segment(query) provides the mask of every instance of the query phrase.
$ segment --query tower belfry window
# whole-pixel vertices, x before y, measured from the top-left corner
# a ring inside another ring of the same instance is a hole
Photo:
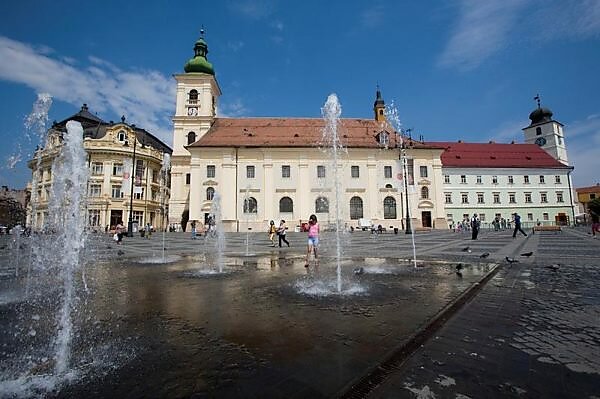
[[[536,130],[536,135],[540,135],[542,134],[542,130],[541,127],[537,127]]]
[[[198,91],[194,89],[192,89],[189,93],[189,103],[192,104],[196,104],[198,100]]]

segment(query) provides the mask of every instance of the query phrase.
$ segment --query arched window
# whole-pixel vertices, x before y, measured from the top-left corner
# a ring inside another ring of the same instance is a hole
[[[210,187],[209,186],[206,190],[206,200],[210,200],[209,201],[213,200],[215,192],[214,188]]]
[[[421,188],[421,199],[429,199],[429,191],[428,187],[425,186]]]
[[[396,219],[397,215],[396,210],[396,202],[394,198],[390,196],[389,196],[385,198],[383,203],[384,207],[384,219]]]
[[[536,135],[541,135],[542,133],[541,127],[537,127],[536,130]]]
[[[329,203],[327,198],[325,197],[318,197],[315,202],[315,213],[328,213],[329,211]]]
[[[189,145],[195,142],[196,140],[196,136],[195,132],[191,131],[187,134],[187,144]]]
[[[352,197],[350,200],[350,219],[355,220],[362,218],[363,218],[363,202],[361,198],[356,196],[357,197]]]
[[[257,213],[257,202],[255,198],[251,197],[244,199],[244,203],[243,212],[248,214],[249,213]]]
[[[391,189],[394,187],[390,184],[386,184],[385,187],[387,189]]]
[[[194,89],[192,89],[189,93],[189,103],[192,104],[196,104],[198,99],[198,91]]]
[[[292,213],[293,211],[293,202],[291,198],[287,197],[284,197],[280,199],[279,204],[279,212],[284,213]]]

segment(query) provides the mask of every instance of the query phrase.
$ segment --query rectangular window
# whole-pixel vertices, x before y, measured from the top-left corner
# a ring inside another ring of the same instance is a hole
[[[428,177],[428,173],[427,166],[420,166],[420,177],[424,178]]]
[[[528,184],[530,183],[528,174],[523,176],[524,180],[524,184]]]
[[[589,196],[590,200],[592,200],[596,198],[596,197],[595,193],[591,193]]]
[[[532,201],[531,193],[524,193],[525,201],[525,203],[531,203]]]
[[[486,219],[485,214],[479,214],[479,218],[480,222],[484,222]]]
[[[283,165],[282,168],[282,178],[290,178],[291,176],[291,166],[289,165]]]
[[[359,166],[351,166],[351,177],[354,178],[359,178]]]
[[[95,227],[100,225],[100,210],[88,210],[88,222],[89,226]]]
[[[134,199],[139,200],[145,199],[144,198],[144,194],[145,188],[143,187],[136,187],[138,190],[138,192],[134,192]],[[139,188],[141,188],[141,191],[139,191]]]
[[[103,172],[103,163],[95,162],[93,163],[92,164],[92,174],[95,175],[101,175]]]
[[[478,175],[477,177],[476,175],[476,183],[478,184],[482,184],[482,176]]]
[[[466,204],[468,203],[468,194],[466,193],[461,193],[461,203]]]
[[[466,184],[467,182],[466,175],[461,175],[460,178],[461,178],[461,182],[462,184]]]
[[[450,182],[450,176],[448,175],[444,175],[444,183],[449,184]]]
[[[154,189],[152,189],[151,192],[151,200],[154,201],[158,201],[159,199],[158,190]]]
[[[494,184],[498,184],[498,177],[496,176],[492,176],[492,183]]]
[[[549,202],[547,200],[547,193],[543,192],[541,193],[540,194],[540,201],[541,203],[545,203]]]
[[[493,203],[496,204],[500,204],[500,193],[493,193]]]
[[[445,193],[445,203],[447,204],[451,204],[452,202],[452,194],[450,193]]]
[[[533,221],[533,215],[532,213],[528,213],[527,216],[527,220],[529,221]]]
[[[543,213],[543,220],[548,221],[549,219],[549,214],[547,213]]]
[[[207,178],[215,178],[216,174],[216,166],[214,165],[207,165]]]
[[[545,177],[544,175],[540,175],[539,178],[539,182],[540,184],[544,184],[545,182]]]
[[[516,194],[514,193],[509,193],[509,203],[514,203],[512,204],[516,203]]]
[[[255,166],[253,165],[249,165],[247,166],[246,167],[246,177],[249,178],[255,178]]]
[[[561,192],[556,192],[557,200],[557,202],[561,203],[564,202],[563,197],[563,193]]]
[[[52,176],[52,172],[51,168],[49,168],[47,169],[46,180],[51,180]]]
[[[323,165],[318,165],[317,168],[317,177],[320,178],[325,178],[326,174],[325,166]]]
[[[133,211],[132,216],[133,221],[137,221],[138,223],[139,228],[143,226],[143,218],[144,212],[142,211]]]
[[[514,184],[514,181],[513,176],[508,176],[508,183],[510,184]]]
[[[557,175],[555,177],[555,182],[556,184],[560,184],[561,182],[561,176]]]
[[[123,198],[122,186],[120,185],[113,185],[112,188],[111,192],[112,198]]]
[[[123,164],[119,163],[115,163],[113,164],[113,168],[112,175],[115,176],[122,176],[123,172]]]
[[[414,185],[414,159],[407,159],[406,161],[406,165],[408,177],[408,184],[410,185]]]
[[[99,184],[91,184],[89,187],[89,196],[92,197],[100,197],[101,195],[101,185]]]
[[[501,214],[500,213],[496,213],[495,216],[496,219],[497,217],[500,221],[501,217]]]
[[[482,193],[477,193],[477,203],[479,204],[483,204],[484,202],[484,194]]]
[[[191,182],[191,175],[192,174],[188,173],[186,175],[186,185],[189,185]]]
[[[452,221],[453,219],[453,214],[447,214],[447,220]]]
[[[387,179],[392,178],[392,167],[390,166],[384,166],[384,179],[385,177]]]

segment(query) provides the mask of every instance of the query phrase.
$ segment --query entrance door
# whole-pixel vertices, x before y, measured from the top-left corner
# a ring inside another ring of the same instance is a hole
[[[568,216],[564,213],[558,213],[556,217],[555,216],[555,221],[557,225],[564,225],[562,226],[568,225]]]
[[[422,227],[426,227],[431,228],[432,226],[432,221],[431,212],[429,211],[422,211]]]
[[[123,211],[121,210],[111,210],[110,217],[110,224],[111,228],[117,225],[123,218],[122,213],[123,215]]]

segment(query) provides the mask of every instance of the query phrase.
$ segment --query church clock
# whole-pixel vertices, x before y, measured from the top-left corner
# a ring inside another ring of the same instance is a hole
[[[541,147],[542,145],[543,147],[546,143],[546,139],[543,137],[538,137],[537,139],[536,137],[535,144],[536,144]]]

